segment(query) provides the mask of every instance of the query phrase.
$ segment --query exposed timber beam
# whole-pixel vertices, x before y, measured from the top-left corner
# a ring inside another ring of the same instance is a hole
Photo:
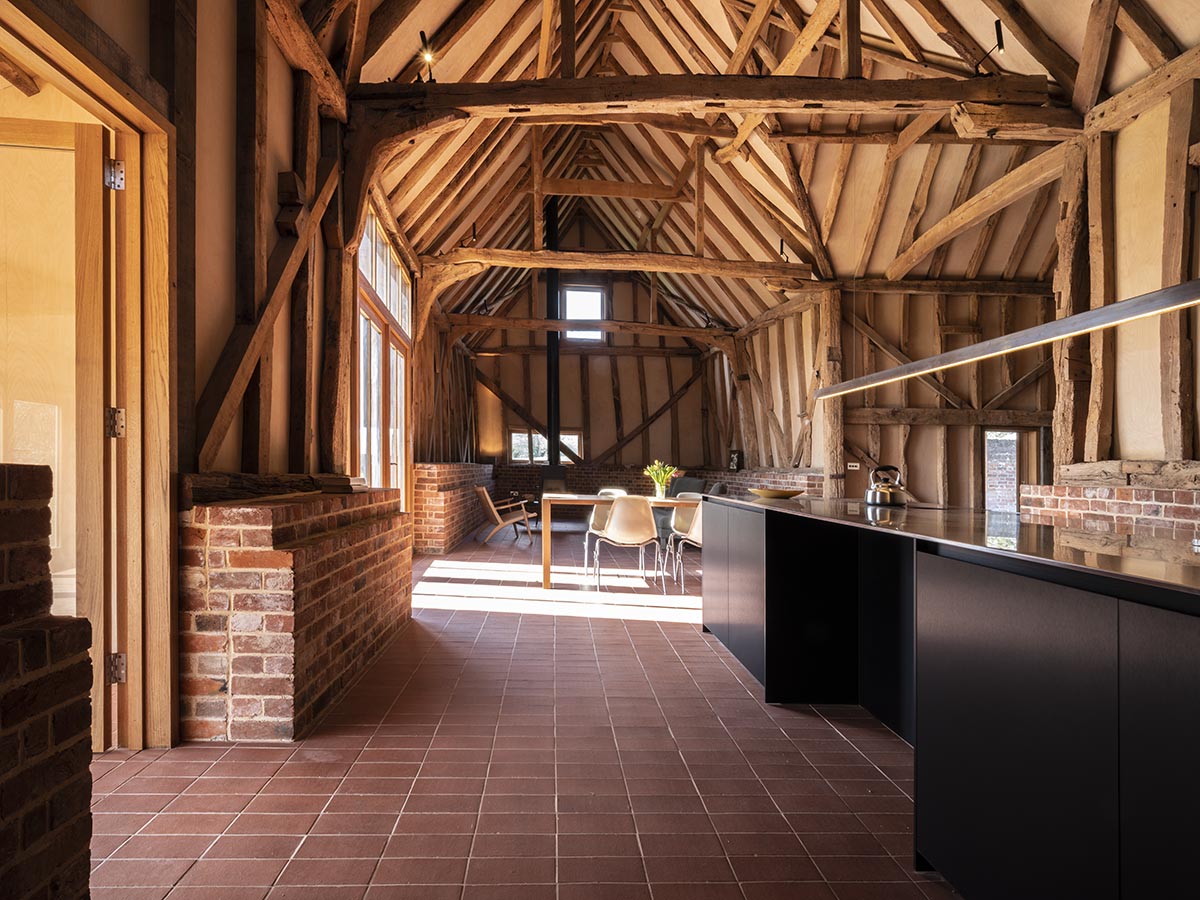
[[[922,17],[933,32],[945,43],[954,50],[967,65],[996,75],[1002,71],[997,63],[991,59],[987,52],[946,8],[940,0],[908,0],[908,4]]]
[[[1058,142],[1074,138],[1081,132],[1083,125],[1082,117],[1072,109],[1060,107],[1001,106],[969,102],[955,106],[949,118],[959,136],[973,140],[1012,139]]]
[[[770,134],[766,137],[769,143],[809,145],[813,144],[890,145],[897,143],[903,130],[884,131],[832,132],[819,131],[781,131]],[[915,143],[939,145],[950,144],[983,144],[1000,146],[1009,145],[1036,145],[1044,142],[1031,138],[999,138],[990,136],[974,137],[965,137],[955,132],[929,131],[918,137]]]
[[[366,42],[365,59],[371,59],[416,10],[420,5],[420,0],[382,0],[371,14]],[[337,0],[344,4],[347,0]]]
[[[1151,68],[1158,68],[1181,53],[1181,49],[1179,45],[1141,0],[1121,0],[1116,19],[1117,28],[1123,32]]]
[[[293,0],[265,0],[267,28],[280,51],[292,68],[307,72],[314,80],[322,115],[345,122],[347,118],[347,100],[344,86],[300,11]]]
[[[1051,148],[998,179],[957,207],[918,238],[887,267],[886,274],[889,279],[898,279],[904,276],[921,260],[956,236],[1009,206],[1021,198],[1060,177],[1071,142],[1067,142]]]
[[[688,115],[654,114],[648,113],[629,115],[615,113],[608,115],[571,115],[567,114],[525,117],[520,122],[527,125],[576,125],[593,127],[600,125],[641,125],[668,132],[715,138],[732,138],[737,130],[727,123],[715,122],[710,125],[705,120]]]
[[[1072,97],[1072,106],[1081,115],[1086,115],[1096,103],[1101,91],[1106,68],[1108,64],[1115,23],[1119,6],[1119,0],[1092,0],[1085,30],[1083,49]]]
[[[530,251],[493,248],[468,247],[451,250],[439,256],[422,258],[422,271],[440,273],[447,279],[447,285],[492,267],[545,269],[552,268],[574,271],[616,271],[653,272],[751,279],[777,278],[801,280],[811,278],[811,267],[795,263],[703,258],[694,255],[624,251],[596,252],[570,251]]]
[[[586,322],[587,329],[609,333],[652,335],[685,339],[720,347],[731,343],[734,332],[729,329],[714,327],[704,328],[607,319]],[[582,327],[578,320],[554,320],[535,318],[449,313],[446,318],[453,331],[462,333],[485,330],[501,329],[537,332],[564,332],[570,330],[578,330]]]
[[[772,76],[764,82],[771,83],[793,77],[808,57],[839,11],[842,0],[819,0],[816,8],[794,41],[786,56],[776,66]],[[727,163],[737,156],[742,146],[763,121],[763,113],[747,110],[748,114],[743,119],[734,138],[714,154],[714,158],[720,163]],[[872,83],[858,78],[847,81],[843,79],[828,79],[843,85]],[[859,74],[861,74],[861,44],[855,44],[858,49],[857,63]],[[843,45],[842,52],[847,52]]]
[[[673,346],[605,345],[593,347],[570,345],[559,348],[562,356],[599,357],[697,357],[702,354],[699,349],[689,346]],[[545,344],[513,345],[487,346],[472,351],[472,355],[478,358],[494,358],[510,356],[539,356],[545,353]]]
[[[899,365],[911,364],[912,359],[889,341],[869,323],[846,309],[842,311],[844,320]],[[971,405],[942,382],[929,375],[922,375],[917,377],[921,382],[943,398],[954,408],[967,408]]]
[[[350,35],[346,46],[343,82],[348,89],[359,83],[365,58],[366,41],[370,15],[369,0],[354,0],[350,25]]]
[[[786,289],[783,293],[820,293],[839,288],[846,293],[925,295],[1016,296],[1041,298],[1052,297],[1054,292],[1051,283],[1042,281],[941,278],[911,279],[862,278],[827,281],[811,281],[796,287]]]
[[[860,0],[840,0],[839,20],[840,24],[840,51],[839,58],[842,78],[863,78],[862,48],[860,20],[861,16],[861,7]]]
[[[1052,412],[1046,411],[1034,411],[990,409],[913,408],[864,407],[860,408],[847,408],[844,412],[845,424],[874,425],[900,425],[919,426],[924,425],[1006,427],[1046,427],[1051,423]]]
[[[569,79],[554,78],[486,83],[398,83],[362,84],[352,93],[357,108],[377,114],[393,111],[447,113],[458,111],[477,118],[517,118],[560,115],[667,114],[732,112],[754,114],[822,111],[847,113],[906,112],[939,109],[948,110],[960,102],[1010,103],[1039,106],[1049,101],[1048,82],[1045,76],[1008,75],[960,80],[947,78],[862,80],[779,75],[766,78],[738,75],[654,75]]]
[[[202,470],[211,468],[235,416],[256,367],[268,342],[273,341],[275,321],[290,298],[292,284],[321,224],[321,220],[338,184],[336,162],[326,158],[319,163],[318,191],[295,237],[283,237],[277,242],[268,262],[268,291],[256,321],[236,323],[198,402],[196,414],[200,466]]]
[[[1027,388],[1035,384],[1042,378],[1053,371],[1054,361],[1049,355],[1028,372],[1000,391],[983,405],[983,410],[992,410],[1002,407],[1017,397]]]
[[[1169,93],[1186,83],[1200,78],[1200,45],[1170,60],[1127,89],[1096,105],[1085,118],[1085,130],[1090,133],[1096,131],[1117,131],[1129,124],[1150,108],[1162,102]]]
[[[0,51],[0,78],[8,82],[15,88],[27,97],[32,97],[40,92],[40,87],[35,77],[4,52]]]
[[[736,333],[738,337],[745,337],[788,317],[800,315],[809,310],[820,307],[825,297],[825,292],[791,299],[770,308],[757,316],[738,329]]]
[[[674,192],[672,185],[588,179],[556,178],[544,177],[541,184],[542,193],[549,195],[572,196],[613,197],[661,201],[679,199],[680,195]]]

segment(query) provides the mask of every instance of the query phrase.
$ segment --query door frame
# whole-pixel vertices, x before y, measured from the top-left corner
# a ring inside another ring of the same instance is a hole
[[[126,438],[104,441],[117,470],[113,486],[113,568],[104,577],[116,580],[115,630],[122,650],[127,654],[127,682],[118,687],[118,743],[131,749],[172,746],[178,735],[177,591],[175,573],[177,538],[174,480],[178,471],[176,401],[175,219],[171,201],[175,183],[175,131],[165,112],[102,61],[103,49],[88,31],[89,21],[74,21],[69,13],[35,0],[0,0],[0,49],[39,79],[54,85],[110,129],[112,143],[106,150],[126,162],[126,190],[103,192],[111,205],[103,219],[112,236],[106,282],[114,290],[109,347],[116,349],[109,396],[126,409]],[[103,749],[108,737],[94,729],[94,748]],[[103,665],[93,676],[103,682]]]

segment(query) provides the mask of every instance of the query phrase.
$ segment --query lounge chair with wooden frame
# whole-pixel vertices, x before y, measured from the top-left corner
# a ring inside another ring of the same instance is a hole
[[[485,524],[493,526],[482,542],[486,544],[498,532],[510,525],[513,527],[515,539],[519,539],[518,525],[523,524],[532,544],[532,534],[529,520],[538,516],[538,512],[530,512],[525,508],[526,501],[519,499],[497,505],[484,487],[478,486],[474,488],[478,496],[488,520]]]

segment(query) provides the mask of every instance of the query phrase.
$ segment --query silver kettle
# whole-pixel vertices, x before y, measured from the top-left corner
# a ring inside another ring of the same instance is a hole
[[[900,471],[897,467],[888,465],[874,468],[870,474],[870,483],[865,495],[865,504],[872,506],[906,506],[908,498],[908,493],[901,483]]]

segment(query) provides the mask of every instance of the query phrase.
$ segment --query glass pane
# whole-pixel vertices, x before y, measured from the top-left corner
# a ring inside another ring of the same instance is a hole
[[[401,269],[401,310],[399,320],[400,324],[406,335],[411,335],[412,286],[407,270]]]
[[[398,261],[394,253],[389,253],[387,296],[387,306],[393,317],[399,320],[399,266]]]
[[[389,424],[390,428],[389,457],[389,486],[393,488],[403,488],[404,468],[404,432],[405,426],[404,415],[405,411],[404,400],[404,359],[394,346],[390,351],[390,395]]]
[[[370,475],[369,446],[369,430],[371,405],[370,382],[370,356],[371,346],[369,338],[371,327],[370,320],[366,316],[359,314],[359,370],[358,374],[359,392],[358,400],[359,404],[359,463],[358,472],[360,476],[369,479]]]
[[[561,443],[578,455],[580,452],[580,434],[565,433],[561,435]]]
[[[529,436],[527,432],[517,432],[515,431],[510,433],[510,459],[515,462],[530,462],[529,449]]]
[[[379,296],[386,298],[387,263],[391,252],[386,235],[377,222],[375,231],[376,251],[376,259],[374,275],[372,281],[372,286]]]
[[[382,406],[382,345],[383,335],[377,328],[372,327],[371,338],[371,402],[371,470],[370,483],[374,486],[382,486],[383,445]]]
[[[596,320],[603,319],[603,291],[594,289],[569,288],[564,291],[562,317],[573,320]],[[601,340],[604,334],[599,331],[568,331],[566,335],[568,339],[579,340]]]
[[[375,218],[373,213],[368,213],[367,219],[363,232],[363,237],[359,248],[358,261],[359,269],[370,282],[373,273],[372,268],[374,250],[373,237],[375,233]]]
[[[548,443],[546,437],[539,433],[535,433],[532,437],[533,462],[546,462],[548,459]]]

